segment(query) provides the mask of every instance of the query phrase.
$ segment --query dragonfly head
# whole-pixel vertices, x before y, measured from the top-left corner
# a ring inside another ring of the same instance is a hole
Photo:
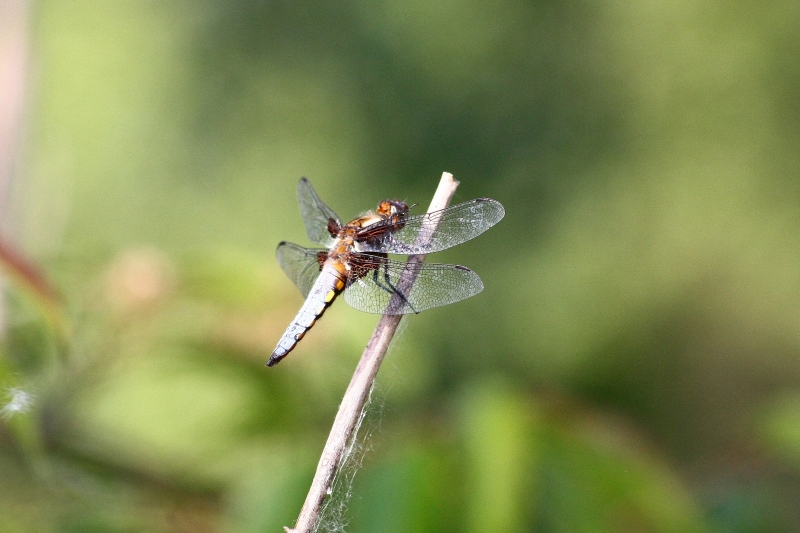
[[[379,205],[376,211],[378,215],[384,218],[388,218],[400,214],[406,214],[410,209],[408,205],[404,202],[393,200],[384,200]]]

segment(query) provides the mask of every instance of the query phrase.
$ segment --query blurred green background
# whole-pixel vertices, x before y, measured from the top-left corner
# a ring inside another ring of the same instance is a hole
[[[6,61],[25,43],[24,114],[11,130],[16,141],[0,192],[3,246],[20,251],[49,281],[58,296],[52,297],[6,255],[0,351],[0,532],[277,532],[296,519],[341,396],[377,318],[336,304],[285,362],[269,370],[263,365],[302,299],[274,261],[274,248],[283,239],[308,245],[294,195],[298,178],[308,175],[322,198],[346,220],[390,197],[427,205],[443,170],[462,182],[454,202],[487,195],[505,204],[507,217],[487,234],[429,259],[468,265],[481,275],[487,289],[470,300],[407,318],[384,364],[365,425],[363,462],[345,510],[336,500],[324,527],[355,532],[800,532],[800,3],[468,0],[339,3],[274,1],[4,1],[6,20],[0,31]]]

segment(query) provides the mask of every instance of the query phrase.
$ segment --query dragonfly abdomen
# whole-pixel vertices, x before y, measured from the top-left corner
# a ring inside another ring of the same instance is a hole
[[[326,265],[312,287],[302,307],[281,338],[267,363],[270,367],[276,364],[289,353],[323,314],[345,287],[343,276],[334,266]]]

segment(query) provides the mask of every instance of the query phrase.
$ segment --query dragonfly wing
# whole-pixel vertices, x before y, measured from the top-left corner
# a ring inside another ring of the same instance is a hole
[[[476,273],[463,266],[447,264],[419,263],[408,263],[370,254],[351,254],[351,274],[343,297],[350,306],[363,312],[394,315],[416,313],[434,307],[450,304],[472,296],[483,290],[483,283]],[[415,279],[409,291],[407,281],[401,281],[401,277]]]
[[[315,281],[319,275],[321,270],[321,263],[327,255],[328,251],[323,249],[312,249],[306,248],[284,241],[279,244],[276,253],[277,259],[280,266],[286,274],[301,291],[303,298],[307,297]]]
[[[446,249],[474,238],[499,222],[505,214],[502,204],[489,198],[479,198],[434,212],[402,218],[388,219],[366,227],[360,231],[357,238],[360,251],[399,254],[419,254],[430,253]],[[418,238],[427,245],[417,244]]]
[[[334,240],[328,229],[329,220],[333,220],[338,226],[342,225],[341,221],[336,213],[321,200],[307,178],[303,177],[299,182],[297,189],[297,194],[302,218],[306,228],[309,239],[313,242],[321,245],[329,247],[333,244]]]

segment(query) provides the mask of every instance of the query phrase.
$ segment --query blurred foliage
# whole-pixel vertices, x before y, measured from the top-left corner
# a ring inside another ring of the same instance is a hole
[[[336,409],[377,318],[336,304],[286,360],[271,370],[262,365],[302,301],[271,255],[280,239],[308,244],[293,193],[299,176],[308,175],[323,199],[346,220],[390,196],[426,205],[443,170],[463,181],[455,201],[486,195],[504,203],[508,216],[486,235],[430,259],[465,264],[481,274],[487,290],[473,299],[408,318],[381,371],[364,462],[344,516],[348,531],[735,532],[795,531],[800,519],[800,193],[796,174],[800,161],[800,3],[727,3],[383,1],[340,4],[275,0],[75,3],[41,0],[30,7],[31,56],[28,111],[16,178],[0,217],[2,233],[50,282],[52,295],[4,259],[0,357],[0,530],[9,532],[280,531],[298,514]]]

